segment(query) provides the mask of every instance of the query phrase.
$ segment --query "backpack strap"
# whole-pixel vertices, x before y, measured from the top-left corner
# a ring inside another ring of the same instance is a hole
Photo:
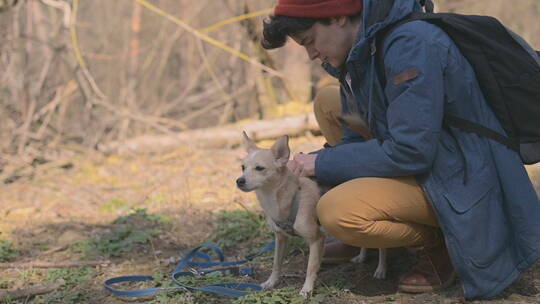
[[[453,127],[455,127],[467,132],[471,132],[481,136],[489,138],[494,140],[504,145],[510,149],[516,151],[520,151],[520,145],[518,140],[514,139],[504,136],[497,132],[480,124],[469,121],[450,114],[444,113],[443,123]]]
[[[375,43],[372,43],[372,56],[375,56],[377,75],[382,86],[384,87],[387,82],[384,66],[384,56],[383,52],[384,48],[384,43],[387,37],[399,26],[412,21],[423,20],[433,24],[434,23],[429,21],[441,18],[435,13],[412,13],[403,19],[381,30],[377,35],[375,39]],[[466,120],[450,114],[444,113],[443,123],[450,126],[455,127],[467,132],[471,132],[494,140],[519,153],[520,149],[520,144],[518,139],[505,136],[495,131],[480,124]],[[540,51],[536,52],[540,55]]]

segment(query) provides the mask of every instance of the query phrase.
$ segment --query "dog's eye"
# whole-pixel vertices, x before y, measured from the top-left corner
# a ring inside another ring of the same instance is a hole
[[[245,167],[243,164],[241,167],[242,172],[243,171],[245,171]]]
[[[257,166],[256,165],[255,170],[260,171],[266,170],[265,169],[265,168],[261,166]]]

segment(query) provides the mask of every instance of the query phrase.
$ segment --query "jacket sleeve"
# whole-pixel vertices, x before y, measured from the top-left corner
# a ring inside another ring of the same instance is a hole
[[[436,156],[443,115],[444,93],[443,75],[448,51],[446,46],[437,42],[430,31],[433,26],[424,26],[424,22],[412,22],[402,26],[394,31],[385,41],[384,60],[387,83],[384,91],[388,102],[386,117],[388,132],[384,139],[374,139],[363,142],[348,143],[319,151],[315,164],[317,180],[324,184],[335,185],[359,177],[388,177],[416,175],[429,171]],[[376,77],[373,63],[370,73],[372,77]]]

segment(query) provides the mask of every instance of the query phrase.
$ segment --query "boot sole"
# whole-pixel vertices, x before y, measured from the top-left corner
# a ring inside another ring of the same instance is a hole
[[[399,291],[405,292],[408,293],[424,293],[436,291],[447,288],[455,282],[456,278],[457,277],[455,271],[448,280],[444,283],[438,286],[428,286],[406,285],[399,285],[398,287]]]

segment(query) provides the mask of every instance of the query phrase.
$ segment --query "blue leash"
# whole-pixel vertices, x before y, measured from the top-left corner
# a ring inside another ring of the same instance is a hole
[[[175,269],[171,273],[171,281],[180,287],[169,288],[150,288],[134,290],[122,290],[113,288],[111,285],[119,283],[152,281],[155,279],[151,276],[122,276],[109,279],[104,282],[104,288],[117,296],[126,297],[135,297],[152,296],[159,292],[167,292],[179,290],[196,290],[215,293],[216,294],[237,298],[248,294],[248,288],[257,291],[263,290],[261,286],[257,284],[241,283],[226,283],[214,284],[203,286],[191,286],[181,283],[177,279],[183,276],[196,276],[203,275],[215,272],[220,272],[238,276],[253,275],[253,267],[239,267],[238,265],[244,264],[260,256],[274,248],[275,243],[271,242],[258,253],[243,260],[225,262],[225,258],[223,252],[218,246],[211,244],[206,244],[196,247],[183,257]],[[209,255],[198,251],[205,248],[213,250],[219,258],[219,261],[215,261]],[[191,261],[195,258],[206,260],[206,262],[197,262]],[[190,271],[183,271],[185,267],[190,267]]]

